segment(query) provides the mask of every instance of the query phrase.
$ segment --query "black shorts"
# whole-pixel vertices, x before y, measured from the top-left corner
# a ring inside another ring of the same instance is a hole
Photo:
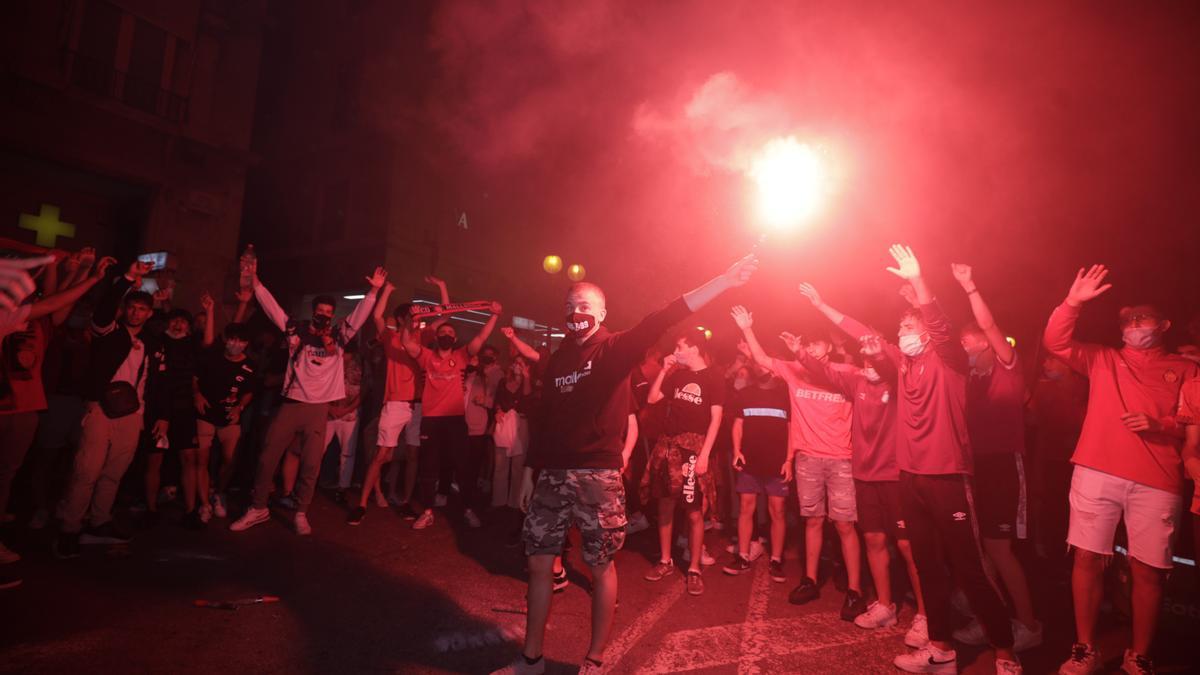
[[[981,536],[990,539],[1000,539],[1025,538],[1026,509],[1025,504],[1026,494],[1022,458],[1016,454],[980,454],[974,457],[974,493]]]
[[[899,481],[863,481],[855,479],[855,492],[859,529],[864,532],[884,532],[899,540],[907,540],[908,536],[905,522],[901,512]]]
[[[174,452],[182,450],[198,448],[198,433],[195,413],[176,412],[168,416],[168,450]],[[148,441],[150,452],[164,452],[163,448],[158,448],[155,439],[151,437]],[[148,434],[152,431],[152,427],[145,430]]]

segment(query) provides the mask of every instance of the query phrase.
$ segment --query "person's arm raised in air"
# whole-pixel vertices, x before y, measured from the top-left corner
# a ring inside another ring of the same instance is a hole
[[[955,337],[948,317],[937,302],[922,275],[920,263],[910,247],[898,245],[891,246],[890,253],[898,266],[885,268],[890,272],[909,282],[914,290],[929,338],[929,346],[933,348],[946,363],[963,372],[967,370],[967,358],[959,342]]]
[[[377,337],[381,337],[385,335],[386,331],[386,322],[384,315],[391,295],[396,288],[391,282],[387,282],[383,287],[373,309],[372,315]]]
[[[427,283],[433,285],[439,290],[439,301],[441,306],[447,305],[451,302],[448,287],[445,281],[438,277],[433,275],[428,275],[423,279]],[[449,316],[436,315],[427,329],[435,333],[438,328],[449,321]]]
[[[202,340],[202,345],[207,348],[212,346],[215,340],[215,320],[214,315],[215,301],[211,295],[206,291],[201,295],[200,302],[201,306],[205,313],[206,317],[206,323]]]
[[[114,258],[107,257],[101,260],[94,273],[85,281],[53,295],[43,298],[32,305],[29,315],[29,319],[35,319],[43,316],[64,312],[68,314],[76,302],[94,286],[103,279],[108,268],[117,262]]]
[[[731,315],[738,327],[742,331],[745,343],[752,359],[760,366],[769,370],[774,370],[774,360],[764,351],[753,330],[753,314],[741,305],[732,307]]]
[[[541,354],[536,350],[516,336],[514,329],[508,326],[500,328],[501,333],[517,351],[522,356],[534,363],[540,362]]]
[[[633,328],[619,335],[612,345],[608,359],[620,370],[629,371],[644,358],[646,352],[665,332],[692,312],[696,312],[724,292],[746,284],[757,269],[758,261],[755,255],[751,254],[738,260],[723,273],[698,288],[683,295],[681,299],[646,317]]]
[[[997,324],[986,302],[978,289],[973,277],[973,270],[969,265],[958,263],[952,263],[951,268],[953,276],[959,283],[968,297],[975,320],[985,335],[998,360],[1002,365],[1011,366],[1017,354]]]
[[[827,304],[816,288],[810,283],[801,283],[799,289],[800,293],[808,299],[818,311],[824,315],[842,331],[861,342],[867,338],[878,338],[878,333],[864,324]],[[883,342],[884,357],[899,360],[899,354],[892,345]]]
[[[662,390],[665,379],[677,364],[674,354],[669,354],[663,359],[663,364],[651,386],[647,396],[647,403],[652,405],[666,398]]]
[[[249,263],[252,280],[254,296],[259,306],[269,319],[280,331],[287,332],[288,316],[272,295],[262,283],[257,274],[257,259]]]
[[[799,337],[788,332],[784,332],[779,336],[787,348],[812,377],[814,382],[852,397],[854,388],[853,381],[854,375],[852,371],[844,371],[835,369],[829,360],[821,361],[814,358],[805,350]]]
[[[1096,356],[1106,348],[1097,345],[1086,344],[1075,340],[1073,335],[1075,326],[1083,304],[1103,294],[1113,286],[1104,282],[1109,270],[1103,265],[1093,265],[1089,268],[1080,268],[1063,303],[1053,310],[1044,332],[1043,341],[1048,353],[1064,361],[1073,369],[1086,376]]]
[[[502,312],[502,304],[496,301],[492,301],[491,306],[489,310],[491,315],[479,333],[465,346],[469,355],[476,355],[490,336],[495,327]]]
[[[387,282],[387,272],[381,267],[376,267],[372,274],[363,278],[369,284],[369,289],[364,298],[358,301],[354,309],[346,319],[343,325],[343,339],[348,341],[357,333],[372,314],[380,288]]]
[[[254,297],[254,291],[250,288],[240,288],[235,294],[237,304],[234,316],[232,320],[233,323],[244,323],[248,317],[250,300]]]
[[[93,312],[91,331],[95,335],[106,335],[112,332],[116,327],[116,318],[119,304],[126,293],[132,288],[140,287],[142,279],[150,270],[152,264],[136,260],[129,267],[126,273],[114,280],[100,296],[96,303]]]

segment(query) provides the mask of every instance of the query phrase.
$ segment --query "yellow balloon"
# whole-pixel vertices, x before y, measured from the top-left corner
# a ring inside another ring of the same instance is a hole
[[[586,277],[586,269],[581,264],[572,264],[567,271],[567,275],[569,279],[576,282],[581,281]]]
[[[563,262],[559,256],[555,255],[547,255],[543,261],[543,269],[548,273],[555,274],[562,270]]]

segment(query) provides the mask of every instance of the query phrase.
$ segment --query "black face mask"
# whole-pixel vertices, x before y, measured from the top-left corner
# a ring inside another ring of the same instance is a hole
[[[310,324],[317,330],[324,330],[330,327],[332,319],[331,317],[324,315],[314,315]]]
[[[456,337],[449,335],[441,335],[437,337],[437,345],[440,350],[448,351],[454,348],[456,341]]]
[[[588,334],[596,324],[596,320],[594,316],[587,314],[576,312],[566,316],[566,330],[568,337],[575,339],[581,338]]]

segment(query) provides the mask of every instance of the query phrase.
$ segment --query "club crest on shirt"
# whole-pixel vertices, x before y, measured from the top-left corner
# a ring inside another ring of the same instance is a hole
[[[675,400],[679,400],[698,405],[703,404],[703,399],[702,390],[699,384],[694,382],[686,384],[683,388],[676,388],[674,396]]]
[[[1167,383],[1172,384],[1176,383],[1179,379],[1179,375],[1173,370],[1168,370],[1163,373],[1163,378]]]

